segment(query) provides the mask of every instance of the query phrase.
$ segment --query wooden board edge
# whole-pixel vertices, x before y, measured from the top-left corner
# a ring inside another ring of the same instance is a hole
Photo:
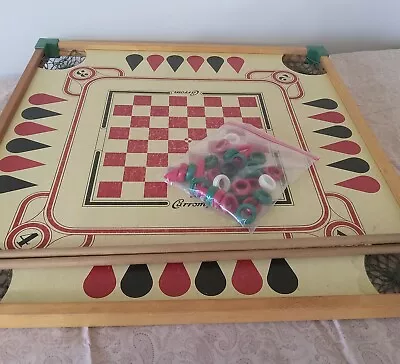
[[[194,263],[206,261],[221,261],[254,260],[280,258],[289,258],[293,259],[306,258],[323,258],[343,256],[351,256],[375,254],[400,254],[400,244],[389,246],[383,246],[377,247],[373,250],[369,247],[329,248],[296,249],[284,250],[266,250],[207,252],[187,252],[147,254],[135,254],[88,256],[81,256],[67,257],[69,256],[47,257],[13,258],[0,260],[0,269],[29,269],[52,268],[68,268],[94,266],[144,264],[189,263]]]
[[[29,258],[61,257],[115,255],[130,254],[134,255],[141,254],[191,253],[236,251],[240,252],[257,251],[261,250],[288,254],[292,250],[297,251],[309,249],[331,249],[336,248],[345,250],[350,248],[367,250],[373,253],[384,249],[387,251],[394,250],[396,245],[400,243],[400,233],[393,234],[359,235],[349,236],[313,237],[307,237],[292,239],[287,239],[281,238],[265,240],[250,241],[246,239],[233,241],[212,242],[202,243],[198,242],[186,243],[178,243],[152,244],[140,246],[116,246],[102,247],[70,248],[33,249],[29,250],[4,250],[0,251],[0,261],[14,258],[18,259]]]
[[[338,296],[284,297],[243,299],[221,300],[180,300],[158,301],[116,302],[69,303],[0,304],[0,328],[82,327],[119,326],[189,324],[212,323],[234,323],[320,320],[381,318],[400,317],[400,294],[394,294],[382,295]]]
[[[134,42],[124,41],[126,42],[108,41],[72,40],[60,40],[58,44],[61,52],[76,50],[77,51],[97,50],[132,51],[148,51],[171,52],[198,52],[211,53],[215,52],[222,53],[236,53],[259,54],[288,54],[305,55],[307,51],[306,47],[292,46],[276,46],[254,45],[226,44],[183,43]]]
[[[321,57],[321,62],[327,73],[330,80],[343,102],[358,131],[365,143],[373,159],[377,165],[385,179],[394,197],[400,206],[400,177],[394,167],[378,140],[374,133],[367,123],[353,98],[335,68],[332,61],[327,57]]]
[[[36,49],[33,54],[8,101],[0,115],[0,142],[1,142],[7,130],[7,129],[13,118],[15,113],[21,102],[25,93],[29,86],[37,70],[43,56],[43,49]]]

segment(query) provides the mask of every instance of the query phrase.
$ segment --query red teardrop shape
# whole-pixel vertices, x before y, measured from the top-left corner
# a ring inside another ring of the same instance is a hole
[[[200,68],[204,62],[204,58],[200,57],[202,56],[197,56],[195,55],[193,56],[189,56],[187,59],[187,60],[189,64],[196,73]]]
[[[252,295],[260,291],[262,287],[263,283],[262,277],[258,271],[254,264],[251,260],[238,260],[235,267],[232,278],[232,283],[235,289],[240,293],[247,295]]]
[[[380,185],[378,181],[373,178],[369,176],[358,176],[336,184],[337,185],[343,187],[368,193],[375,193],[379,191],[380,189]]]
[[[163,272],[159,280],[159,286],[162,292],[168,296],[172,297],[176,297],[180,296],[184,294],[189,290],[191,283],[190,278],[183,263],[168,263],[165,267]]]
[[[228,64],[238,73],[239,73],[244,64],[244,59],[243,59],[239,57],[229,57],[227,60]]]
[[[344,153],[350,155],[355,155],[361,152],[361,147],[356,143],[352,141],[342,141],[338,142],[323,146],[321,148],[332,151]]]
[[[52,131],[56,130],[56,129],[40,124],[33,122],[25,122],[18,124],[14,129],[15,133],[21,136],[26,136],[43,133]]]
[[[116,278],[112,266],[94,266],[89,273],[85,279],[83,283],[83,288],[85,292],[89,297],[96,298],[103,298],[107,296],[112,293],[116,286]]]
[[[151,55],[147,57],[147,60],[149,64],[153,70],[154,71],[156,71],[160,65],[161,65],[164,60],[164,57],[160,55]]]
[[[319,114],[314,115],[309,117],[310,118],[316,119],[318,120],[325,121],[333,123],[342,123],[345,121],[345,117],[341,113],[334,111],[328,111],[330,112],[326,112]]]
[[[65,99],[54,96],[48,94],[42,93],[32,95],[29,99],[29,102],[34,105],[41,105],[55,103],[66,101]]]
[[[0,170],[4,172],[15,172],[15,171],[27,169],[37,167],[43,165],[43,163],[38,162],[23,157],[17,156],[9,156],[2,158],[0,161]]]

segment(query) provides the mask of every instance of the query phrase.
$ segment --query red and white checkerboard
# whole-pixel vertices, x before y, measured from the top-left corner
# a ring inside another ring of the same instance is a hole
[[[173,95],[163,92],[161,93],[130,93],[131,103],[120,104],[118,100],[118,94],[114,95],[113,106],[108,117],[107,135],[104,142],[102,162],[98,172],[96,193],[97,199],[118,199],[127,201],[153,198],[167,198],[167,186],[163,181],[163,176],[168,165],[181,158],[189,149],[189,145],[192,140],[200,140],[206,137],[209,132],[218,128],[228,121],[239,120],[253,125],[259,128],[263,128],[263,114],[256,95],[222,94],[203,94],[194,96],[184,95]]]

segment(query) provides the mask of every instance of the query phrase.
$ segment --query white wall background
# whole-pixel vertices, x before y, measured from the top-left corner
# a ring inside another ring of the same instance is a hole
[[[400,0],[265,0],[80,0],[52,0],[40,2],[32,0],[0,0],[0,75],[20,73],[26,64],[39,37],[48,37],[70,39],[101,39],[116,40],[198,42],[213,42],[263,44],[324,44],[330,53],[391,48],[400,48]]]

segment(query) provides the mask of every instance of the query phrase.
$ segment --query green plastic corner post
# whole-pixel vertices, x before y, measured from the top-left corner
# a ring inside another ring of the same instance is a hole
[[[40,38],[37,42],[35,48],[36,49],[44,49],[44,53],[46,57],[51,58],[56,58],[60,56],[59,52],[59,48],[58,45],[59,39],[49,38]]]
[[[329,56],[329,54],[327,50],[326,50],[324,46],[311,46],[307,47],[307,60],[311,63],[315,64],[319,64],[320,62],[320,58],[323,56]]]

